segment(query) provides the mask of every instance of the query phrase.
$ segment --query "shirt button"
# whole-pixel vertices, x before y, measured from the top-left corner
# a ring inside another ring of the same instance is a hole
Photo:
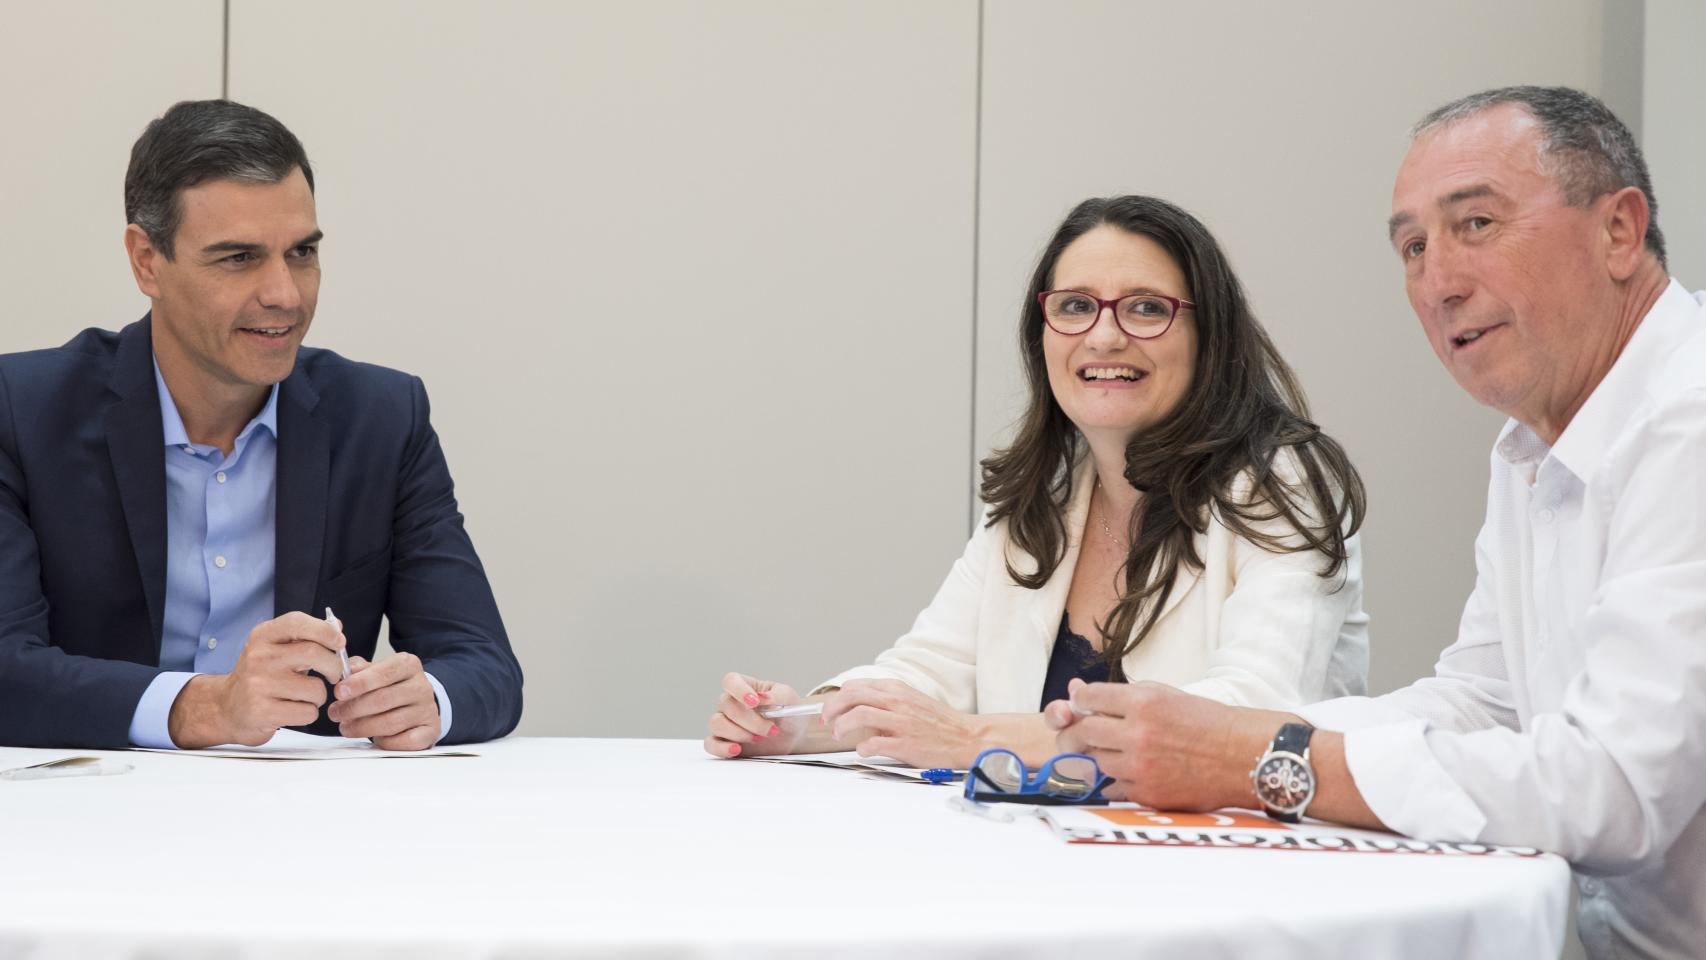
[[[215,476],[218,483],[223,484],[227,481],[227,474],[223,471],[218,471]]]
[[[1538,519],[1544,523],[1550,523],[1553,519],[1555,515],[1554,511],[1550,508],[1543,508],[1538,513]]]
[[[226,558],[221,555],[214,558],[215,567],[223,569],[227,564]]]
[[[191,446],[185,445],[187,446],[182,447],[182,451],[193,456],[195,453],[195,449]]]
[[[213,637],[209,637],[207,643],[207,647],[210,651],[216,649],[218,644],[217,638]]]

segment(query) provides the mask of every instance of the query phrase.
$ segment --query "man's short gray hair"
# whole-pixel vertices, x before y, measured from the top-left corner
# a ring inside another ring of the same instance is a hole
[[[1565,87],[1513,86],[1479,92],[1447,103],[1422,118],[1412,130],[1412,139],[1501,105],[1515,104],[1537,119],[1541,129],[1540,157],[1543,171],[1555,178],[1568,205],[1585,206],[1601,196],[1633,185],[1641,190],[1650,208],[1645,244],[1663,266],[1667,263],[1663,236],[1658,224],[1658,206],[1644,158],[1631,132],[1602,101],[1584,92]]]

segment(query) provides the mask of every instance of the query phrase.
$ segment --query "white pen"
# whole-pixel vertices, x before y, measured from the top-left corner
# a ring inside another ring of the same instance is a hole
[[[116,775],[130,772],[134,768],[130,764],[89,756],[75,756],[29,766],[0,771],[0,779],[11,781],[24,781],[67,777]]]
[[[824,703],[820,701],[767,707],[758,710],[759,716],[768,719],[775,719],[822,714]]]
[[[341,681],[346,681],[351,677],[348,654],[346,648],[339,648],[338,653],[342,670]],[[342,625],[329,606],[326,609],[325,620],[342,633]]]

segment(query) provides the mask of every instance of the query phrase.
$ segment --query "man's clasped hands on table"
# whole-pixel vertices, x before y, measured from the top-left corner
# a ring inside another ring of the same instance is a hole
[[[1252,309],[1220,243],[1192,213],[1154,196],[1093,197],[1074,207],[1049,238],[1017,310],[1028,402],[1010,444],[982,462],[983,519],[926,610],[876,659],[805,689],[729,672],[704,734],[715,758],[844,750],[963,770],[993,747],[1035,770],[1063,752],[1087,755],[1107,778],[1101,795],[1167,809],[1255,808],[1432,838],[1531,846],[1563,854],[1583,878],[1582,937],[1594,956],[1689,956],[1706,940],[1706,508],[1706,300],[1670,278],[1647,166],[1628,128],[1593,96],[1565,88],[1509,87],[1444,104],[1418,122],[1394,183],[1387,239],[1427,343],[1467,394],[1510,417],[1492,448],[1485,522],[1474,546],[1475,585],[1433,675],[1380,698],[1364,696],[1369,647],[1360,535],[1367,495],[1346,450],[1313,422],[1302,387]],[[264,743],[283,727],[362,738],[391,751],[504,737],[520,719],[522,674],[460,512],[420,378],[302,345],[316,310],[321,272],[314,172],[301,142],[271,115],[225,100],[178,103],[136,141],[124,183],[127,261],[150,311],[118,332],[89,328],[61,347],[0,356],[0,745],[183,748]],[[821,714],[770,718],[767,709],[821,701]],[[374,662],[382,621],[397,653]]]
[[[432,746],[439,738],[439,714],[419,657],[403,651],[372,664],[360,656],[347,657],[349,676],[345,679],[338,651],[348,644],[337,624],[294,611],[260,624],[251,631],[230,674],[200,674],[184,686],[167,722],[171,740],[179,748],[189,749],[225,744],[263,745],[282,727],[306,727],[317,722],[321,705],[342,736],[369,739],[383,749],[420,750]],[[331,684],[333,700],[326,701],[325,684]]]

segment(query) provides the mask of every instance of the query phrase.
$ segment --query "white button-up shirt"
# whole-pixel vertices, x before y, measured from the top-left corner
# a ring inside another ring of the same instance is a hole
[[[1348,767],[1369,808],[1394,830],[1426,838],[1527,845],[1557,852],[1573,862],[1581,895],[1579,934],[1593,957],[1694,957],[1706,950],[1706,483],[1706,296],[1690,295],[1673,279],[1610,370],[1551,448],[1520,423],[1507,423],[1494,448],[1486,520],[1476,542],[1477,581],[1462,616],[1458,638],[1441,656],[1434,676],[1383,697],[1330,700],[1299,712],[1321,729],[1344,731]]]

